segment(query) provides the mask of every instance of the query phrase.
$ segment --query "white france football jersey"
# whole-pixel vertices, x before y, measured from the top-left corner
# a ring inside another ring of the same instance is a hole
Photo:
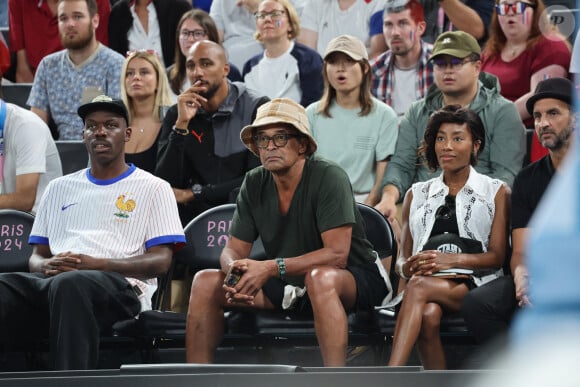
[[[108,180],[99,180],[94,178],[87,169],[53,180],[48,186],[39,206],[29,240],[30,244],[42,244],[49,245],[53,255],[68,251],[85,254],[98,258],[116,258],[121,259],[144,254],[147,248],[162,244],[183,244],[185,240],[173,192],[167,182],[131,165],[129,169],[119,177]],[[143,311],[151,308],[150,299],[156,288],[156,279],[149,279],[144,282],[128,278],[131,284],[139,286],[144,294],[141,298]]]

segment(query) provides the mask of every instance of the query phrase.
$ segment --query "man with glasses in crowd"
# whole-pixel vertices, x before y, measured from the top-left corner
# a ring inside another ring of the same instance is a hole
[[[207,363],[212,361],[214,352],[223,335],[224,319],[224,308],[234,307],[264,309],[291,309],[299,311],[313,311],[316,333],[325,366],[345,366],[348,335],[347,310],[370,309],[382,302],[387,293],[387,283],[379,269],[381,265],[365,235],[362,219],[354,199],[348,176],[337,164],[312,156],[318,147],[309,130],[309,123],[304,108],[292,100],[283,98],[273,100],[259,108],[257,116],[252,125],[245,126],[239,135],[250,151],[261,158],[262,166],[247,173],[239,195],[228,241],[221,254],[221,269],[206,270],[197,273],[192,284],[186,335],[187,362]],[[262,240],[267,260],[258,261],[248,258],[253,244],[259,236]],[[230,271],[237,274],[236,281],[231,281],[226,275]]]
[[[486,148],[478,157],[478,162],[475,168],[479,172],[501,180],[511,185],[516,174],[521,168],[525,151],[525,129],[514,104],[501,96],[499,92],[499,82],[494,76],[481,72],[480,48],[476,40],[470,34],[460,31],[442,33],[435,42],[432,57],[435,84],[424,98],[411,105],[400,125],[399,134],[396,148],[383,179],[382,200],[375,206],[391,221],[401,218],[398,213],[397,202],[401,201],[409,187],[415,182],[428,180],[441,172],[430,172],[426,164],[417,155],[428,119],[433,112],[447,105],[458,105],[472,109],[481,117],[486,130]]]

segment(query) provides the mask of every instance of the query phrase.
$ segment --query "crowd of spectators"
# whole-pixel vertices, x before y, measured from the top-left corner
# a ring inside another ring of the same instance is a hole
[[[226,272],[234,265],[241,274],[254,272],[243,259],[251,246],[246,239],[263,233],[262,219],[254,219],[260,187],[244,184],[246,175],[267,180],[280,212],[292,214],[293,199],[304,169],[338,165],[340,179],[351,181],[341,210],[353,200],[373,206],[391,222],[401,247],[396,265],[405,291],[396,326],[391,365],[405,365],[415,342],[426,368],[445,368],[445,360],[438,335],[442,314],[461,310],[477,338],[486,343],[497,333],[481,326],[482,316],[496,311],[505,327],[515,311],[534,302],[528,299],[524,236],[529,216],[511,225],[510,206],[518,211],[536,183],[545,188],[564,157],[576,120],[571,106],[580,49],[549,20],[543,0],[211,0],[0,0],[0,25],[5,22],[8,40],[0,35],[0,81],[31,85],[26,110],[0,98],[0,207],[33,212],[42,209],[32,242],[36,246],[30,269],[49,278],[57,278],[75,266],[97,271],[110,271],[101,265],[84,265],[83,255],[60,249],[70,242],[46,239],[54,231],[47,224],[50,198],[70,181],[85,181],[82,176],[59,178],[63,173],[54,141],[84,141],[91,159],[86,178],[94,184],[96,175],[116,181],[143,169],[173,202],[182,227],[205,210],[221,204],[238,202],[233,242],[224,252],[223,272],[210,278],[195,277],[192,298],[211,286],[211,297],[194,304],[215,315],[232,302],[252,303],[259,293],[262,307],[281,307],[269,301],[272,292],[231,286],[211,308]],[[275,251],[292,252],[291,258],[272,255],[268,275],[285,280],[286,269],[306,277],[314,289],[321,288],[312,266],[296,267],[308,255],[336,254],[329,246],[336,242],[336,223],[312,237],[319,242]],[[352,299],[361,277],[344,265],[327,275],[348,283],[334,295],[345,310],[358,308],[363,303]],[[205,335],[190,303],[188,359],[209,362],[213,341],[200,356],[193,348]],[[326,365],[344,365],[342,343],[336,354],[326,336],[317,331]],[[488,282],[506,299],[507,311],[497,312],[504,304],[486,308]],[[92,367],[94,358],[77,363],[57,357],[54,368]],[[354,228],[343,234],[366,246],[357,220],[344,213]],[[129,275],[158,274],[163,265],[150,272],[112,265],[110,270]],[[141,257],[160,244],[143,231]],[[126,191],[116,201],[122,217],[133,210],[134,201],[124,201]],[[327,310],[313,289],[311,301],[315,314]],[[440,271],[459,268],[464,276],[433,275]],[[260,224],[252,235],[241,228],[250,220]],[[134,256],[114,247],[98,254]],[[516,258],[510,274],[508,235]],[[278,164],[299,168],[292,177]],[[336,208],[306,195],[324,210]],[[436,239],[450,232],[458,241]],[[530,215],[544,191],[535,194]],[[328,176],[303,183],[320,185]],[[536,130],[527,145],[526,128]],[[0,286],[13,280],[0,274]],[[316,208],[313,218],[327,220]],[[542,166],[545,177],[532,174]],[[75,196],[61,206],[77,204]],[[525,158],[535,163],[523,170]],[[371,255],[364,255],[365,264],[372,263]],[[506,277],[497,280],[503,265]],[[479,245],[472,252],[468,240]],[[180,235],[167,244],[181,242]],[[286,149],[270,157],[268,152]],[[323,266],[335,261],[321,259]]]

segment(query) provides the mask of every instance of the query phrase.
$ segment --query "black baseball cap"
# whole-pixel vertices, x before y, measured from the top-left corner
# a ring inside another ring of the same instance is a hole
[[[128,113],[125,105],[122,100],[115,100],[108,96],[104,95],[99,95],[90,102],[82,105],[78,108],[77,113],[85,123],[85,118],[87,115],[96,111],[106,111],[110,112],[115,113],[123,117],[128,125],[129,124]]]

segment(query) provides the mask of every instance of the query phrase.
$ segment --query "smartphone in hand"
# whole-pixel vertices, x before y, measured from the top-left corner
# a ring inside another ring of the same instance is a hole
[[[234,287],[239,281],[242,275],[242,271],[236,268],[232,265],[231,265],[226,276],[224,280],[224,284],[228,287]]]

